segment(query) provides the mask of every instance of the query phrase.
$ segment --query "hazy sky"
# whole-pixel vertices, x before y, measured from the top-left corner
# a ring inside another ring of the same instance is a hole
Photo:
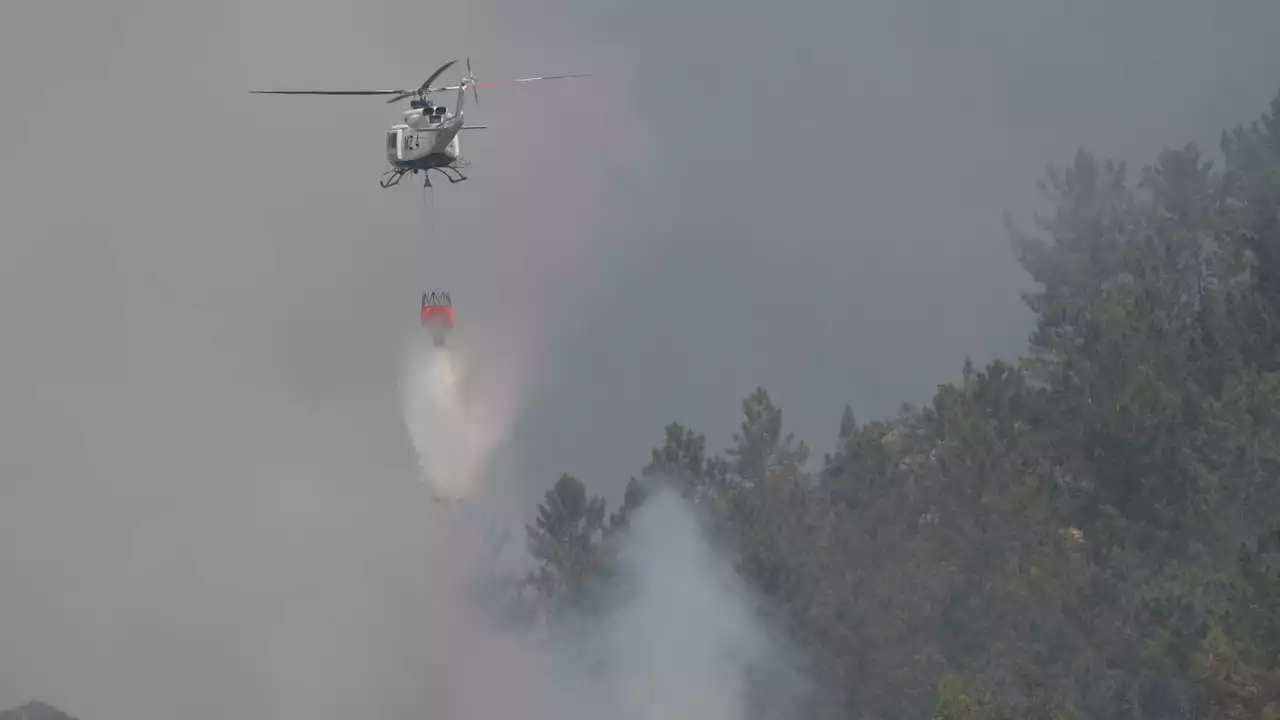
[[[460,315],[454,341],[482,382],[518,388],[524,402],[507,461],[522,500],[537,496],[565,469],[611,492],[638,470],[669,419],[687,421],[721,447],[737,424],[740,400],[759,384],[771,390],[802,438],[827,451],[846,401],[864,418],[886,414],[955,376],[966,353],[979,360],[1020,350],[1028,325],[1016,293],[1024,282],[999,227],[1002,209],[1028,214],[1044,163],[1068,161],[1078,145],[1145,164],[1162,146],[1195,140],[1214,150],[1221,127],[1257,117],[1280,86],[1280,6],[1270,0],[1136,0],[1121,8],[1101,0],[842,2],[543,0],[195,3],[149,0],[57,3],[11,0],[0,5],[0,230],[2,234],[0,498],[0,707],[41,696],[88,720],[234,716],[334,718],[376,702],[388,711],[420,701],[411,644],[424,638],[431,588],[414,564],[424,542],[422,493],[396,404],[399,364],[423,288],[450,288]],[[249,87],[415,85],[443,61],[470,53],[480,79],[587,70],[595,78],[485,90],[470,119],[496,127],[464,137],[472,180],[435,189],[433,217],[415,184],[380,190],[383,132],[403,108],[371,100],[247,96]]]
[[[1152,161],[1162,147],[1195,141],[1216,154],[1221,127],[1259,116],[1280,86],[1272,29],[1280,25],[1280,5],[1263,0],[1204,2],[1145,0],[1118,5],[1097,0],[983,0],[962,5],[924,0],[797,3],[567,0],[584,19],[582,33],[613,35],[622,46],[637,48],[635,95],[663,152],[641,170],[619,171],[619,194],[642,195],[655,186],[675,200],[660,221],[633,213],[607,230],[588,321],[572,313],[549,397],[581,430],[562,434],[564,451],[585,474],[609,472],[617,457],[632,458],[623,473],[644,462],[667,419],[683,419],[723,446],[739,421],[740,401],[759,383],[772,392],[791,428],[821,451],[831,448],[844,402],[863,419],[894,413],[900,401],[927,401],[936,383],[955,379],[967,353],[979,361],[1020,351],[1030,322],[1017,295],[1025,283],[1000,226],[1000,212],[1009,209],[1026,218],[1038,206],[1034,186],[1047,162],[1069,162],[1078,145],[1140,165]]]

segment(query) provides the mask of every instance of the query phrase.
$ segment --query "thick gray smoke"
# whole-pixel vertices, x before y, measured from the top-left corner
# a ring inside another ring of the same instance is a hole
[[[674,494],[658,493],[639,511],[618,550],[616,574],[595,592],[596,609],[570,612],[533,629],[503,623],[514,564],[504,564],[480,506],[469,502],[440,509],[436,524],[442,541],[431,574],[438,590],[431,647],[430,716],[443,719],[520,717],[524,720],[585,720],[606,717],[628,720],[741,720],[754,717],[792,717],[804,686],[788,661],[790,653],[772,638],[755,614],[755,601],[723,557],[713,551],[686,502]]]
[[[620,584],[630,589],[616,608],[606,614],[587,643],[600,670],[591,691],[576,695],[593,698],[594,705],[578,717],[611,717],[628,720],[690,719],[725,720],[772,716],[761,711],[779,704],[786,718],[801,686],[784,659],[789,655],[768,635],[754,611],[757,603],[726,560],[711,549],[688,503],[672,492],[662,492],[651,498],[638,514],[620,551]]]

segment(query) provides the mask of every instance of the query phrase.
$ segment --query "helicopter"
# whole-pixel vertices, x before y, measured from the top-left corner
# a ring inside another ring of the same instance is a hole
[[[511,80],[476,83],[469,56],[466,60],[467,74],[458,85],[433,87],[432,83],[458,61],[452,60],[437,69],[417,89],[313,90],[249,90],[255,94],[317,95],[359,95],[363,96],[392,95],[387,104],[410,98],[410,109],[403,112],[403,121],[387,130],[385,141],[386,160],[392,166],[378,183],[385,189],[397,185],[407,173],[425,173],[425,187],[431,187],[430,171],[440,172],[452,185],[468,179],[461,171],[471,165],[460,151],[460,134],[462,130],[487,129],[489,125],[469,125],[465,123],[463,109],[466,93],[469,88],[478,106],[480,100],[475,86],[514,82],[525,82],[590,76],[586,73],[520,78]],[[445,105],[437,105],[427,98],[430,94],[457,90],[456,106],[450,112]]]

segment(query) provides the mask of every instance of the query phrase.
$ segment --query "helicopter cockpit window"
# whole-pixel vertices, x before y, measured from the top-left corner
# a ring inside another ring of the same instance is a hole
[[[387,142],[386,149],[393,152],[397,150],[397,134],[394,130],[387,133],[386,144]]]

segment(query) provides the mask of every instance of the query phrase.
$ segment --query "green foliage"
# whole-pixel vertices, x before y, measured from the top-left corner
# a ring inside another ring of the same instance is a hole
[[[76,719],[46,703],[34,701],[22,706],[0,712],[0,720],[74,720]]]
[[[663,485],[673,488],[686,498],[698,498],[717,491],[726,485],[729,472],[729,465],[726,459],[707,457],[705,437],[678,423],[673,422],[664,427],[665,439],[663,446],[652,451],[651,460],[642,470],[642,477],[647,486]]]
[[[774,405],[765,388],[758,388],[743,403],[743,411],[746,416],[740,427],[740,432],[732,436],[736,446],[725,453],[732,461],[732,469],[741,478],[752,481],[761,481],[766,479],[769,472],[776,469],[786,473],[794,473],[808,461],[809,448],[801,441],[797,446],[793,433],[782,436],[782,411]]]
[[[605,530],[604,524],[606,504],[602,498],[588,496],[585,486],[575,477],[565,473],[545,495],[534,524],[526,526],[527,550],[538,563],[538,569],[529,575],[528,582],[550,603],[564,602],[571,608],[581,602],[585,581],[594,571],[601,552],[601,540]]]
[[[934,714],[934,720],[984,720],[987,716],[978,700],[972,696],[972,691],[962,679],[952,674],[946,674],[939,683],[937,709]]]
[[[742,425],[723,456],[709,456],[704,437],[675,422],[665,427],[664,440],[605,527],[605,504],[567,475],[547,494],[529,550],[540,563],[538,585],[548,596],[563,597],[596,578],[652,488],[668,485],[692,500],[738,555],[738,572],[780,609],[792,637],[808,652],[821,699],[812,717],[927,717],[972,720],[1027,718],[1280,718],[1280,398],[1280,98],[1278,94],[1267,115],[1223,134],[1220,173],[1192,145],[1164,152],[1130,184],[1128,167],[1079,151],[1068,169],[1049,168],[1040,189],[1053,208],[1027,233],[1006,218],[1014,251],[1040,289],[1023,297],[1037,317],[1026,357],[976,368],[966,359],[959,383],[943,385],[921,409],[907,406],[893,419],[859,423],[848,406],[840,417],[835,446],[814,474],[805,470],[810,448],[783,430],[782,413],[762,387],[744,400]]]

